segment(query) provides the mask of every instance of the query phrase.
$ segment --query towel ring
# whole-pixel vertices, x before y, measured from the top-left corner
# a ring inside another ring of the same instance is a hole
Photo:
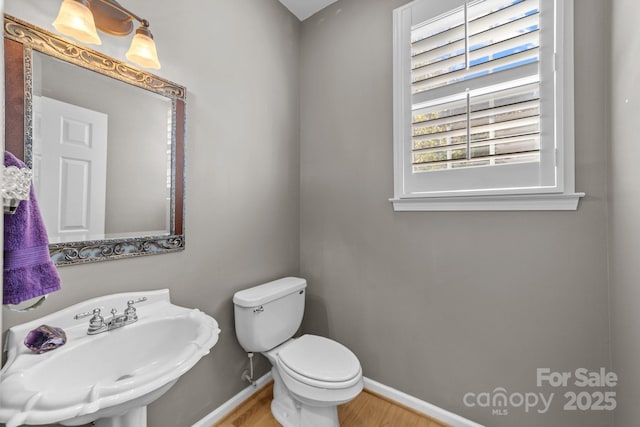
[[[48,296],[48,294],[46,294],[39,298],[36,302],[29,306],[24,308],[14,308],[9,305],[11,304],[7,304],[6,306],[9,310],[22,313],[34,310],[41,306],[44,303]]]
[[[20,201],[29,199],[31,185],[33,174],[32,170],[25,168],[19,168],[15,166],[1,166],[1,172],[3,176],[3,184],[0,190],[3,201],[3,212],[6,214],[13,214],[17,209]]]

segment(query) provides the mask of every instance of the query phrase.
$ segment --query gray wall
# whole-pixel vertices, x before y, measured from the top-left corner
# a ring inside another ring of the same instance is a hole
[[[298,200],[299,186],[299,155],[298,72],[299,22],[276,0],[218,1],[214,2],[157,0],[152,3],[133,1],[129,6],[150,21],[163,68],[157,73],[188,88],[186,251],[179,253],[61,268],[62,290],[52,295],[43,308],[32,314],[20,315],[3,310],[5,328],[94,296],[123,291],[169,288],[175,304],[198,308],[216,318],[222,329],[219,343],[164,396],[149,407],[149,425],[155,427],[186,427],[206,415],[244,387],[240,375],[248,360],[235,339],[231,296],[237,290],[286,275],[297,274],[299,266]],[[49,29],[60,2],[35,0],[8,0],[5,9],[10,14]],[[130,38],[118,39],[105,35],[100,49],[122,59]],[[266,372],[267,365],[263,362],[258,365],[258,375]]]
[[[387,199],[393,196],[392,146],[392,10],[407,1],[400,1],[342,0],[302,23],[301,53],[301,274],[309,280],[308,308],[305,324],[308,331],[327,334],[350,347],[359,356],[366,376],[489,426],[605,426],[611,414],[592,411],[563,411],[564,398],[559,391],[547,415],[525,414],[522,409],[511,409],[508,416],[492,416],[489,409],[464,407],[463,397],[466,392],[490,392],[501,386],[509,392],[536,392],[536,367],[569,372],[581,367],[592,369],[608,366],[606,151],[607,147],[607,63],[600,59],[608,54],[608,4],[599,0],[576,0],[575,30],[576,48],[576,190],[587,192],[577,212],[419,212],[395,213]]]
[[[638,158],[640,151],[637,140],[640,133],[640,92],[640,33],[636,29],[636,18],[640,13],[640,4],[633,0],[614,0],[612,11],[611,90],[611,123],[609,200],[611,295],[613,365],[620,378],[618,393],[618,407],[615,414],[616,426],[622,427],[636,425],[640,416],[638,401],[640,394],[640,371],[637,364],[640,359],[640,313],[637,304],[640,299],[640,272],[638,268],[638,255],[640,251],[640,192],[638,188]]]

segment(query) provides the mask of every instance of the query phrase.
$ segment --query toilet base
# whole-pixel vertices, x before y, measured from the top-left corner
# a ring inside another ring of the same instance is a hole
[[[272,373],[274,380],[274,385],[273,389],[274,397],[271,403],[271,411],[275,419],[284,427],[339,427],[340,425],[338,418],[337,406],[316,407],[303,404],[295,400],[284,386],[281,378],[276,368],[272,367]]]

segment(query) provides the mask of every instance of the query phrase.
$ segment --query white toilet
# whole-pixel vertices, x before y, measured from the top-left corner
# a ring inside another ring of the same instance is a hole
[[[233,297],[236,333],[240,344],[248,353],[261,352],[271,362],[274,381],[274,396],[271,406],[272,413],[278,422],[285,427],[339,427],[337,406],[355,398],[363,388],[362,372],[359,360],[348,348],[332,340],[314,335],[304,335],[296,339],[292,338],[300,326],[304,314],[306,279],[288,277],[237,292]]]

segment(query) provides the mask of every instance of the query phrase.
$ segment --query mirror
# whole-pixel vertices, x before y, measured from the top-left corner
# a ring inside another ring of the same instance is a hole
[[[5,90],[6,94],[5,147],[34,170],[34,189],[48,232],[51,256],[57,266],[184,250],[184,212],[185,88],[9,16],[5,14]]]

